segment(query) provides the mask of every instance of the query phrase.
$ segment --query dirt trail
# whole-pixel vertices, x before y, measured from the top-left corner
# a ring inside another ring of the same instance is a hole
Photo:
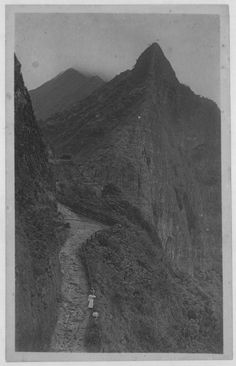
[[[99,223],[82,216],[79,216],[60,203],[58,207],[66,222],[70,222],[70,232],[66,241],[59,254],[62,276],[62,284],[61,291],[62,301],[59,308],[58,319],[51,342],[50,349],[52,351],[86,352],[84,345],[84,337],[86,328],[89,318],[88,301],[89,287],[84,267],[80,259],[76,256],[76,252],[83,242],[95,232],[106,227]]]

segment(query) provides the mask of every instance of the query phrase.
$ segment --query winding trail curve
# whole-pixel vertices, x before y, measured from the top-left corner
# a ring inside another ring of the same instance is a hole
[[[58,208],[66,222],[70,223],[69,235],[65,243],[60,252],[59,257],[61,267],[62,277],[61,294],[62,298],[59,309],[57,323],[51,340],[50,351],[73,352],[86,352],[84,345],[84,337],[87,324],[89,319],[88,300],[89,287],[88,282],[83,264],[76,253],[84,241],[97,231],[106,227],[102,224],[82,216],[77,215],[64,205],[58,204]]]

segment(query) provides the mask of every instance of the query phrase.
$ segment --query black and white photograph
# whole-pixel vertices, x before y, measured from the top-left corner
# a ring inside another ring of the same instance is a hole
[[[229,72],[228,6],[7,6],[7,86],[5,86],[11,111],[6,121],[11,132],[8,138],[8,317],[7,323],[9,360],[101,360],[100,356],[151,355],[156,360],[161,355],[178,357],[227,358],[231,353],[232,319],[231,289],[230,131],[227,76]]]

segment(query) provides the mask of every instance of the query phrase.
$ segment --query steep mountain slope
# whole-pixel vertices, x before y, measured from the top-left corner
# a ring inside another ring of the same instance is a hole
[[[44,130],[48,140],[59,155],[65,153],[72,155],[80,172],[90,184],[96,184],[101,191],[105,184],[112,183],[120,189],[131,203],[140,208],[145,218],[156,227],[166,251],[176,265],[182,270],[192,273],[195,266],[204,267],[205,251],[212,249],[214,255],[216,245],[220,260],[221,235],[219,230],[221,221],[220,172],[220,113],[216,105],[211,101],[195,95],[189,88],[179,83],[171,66],[157,44],[153,44],[140,57],[134,69],[120,75],[69,111],[57,115],[48,120]],[[211,259],[210,255],[207,260],[209,266]]]
[[[62,111],[71,107],[75,103],[86,97],[99,87],[104,84],[103,80],[97,76],[91,77],[86,76],[74,69],[71,68],[61,73],[51,80],[50,80],[39,87],[29,92],[31,97],[33,107],[35,115],[38,120],[42,119],[43,120],[49,117],[51,114]]]
[[[61,242],[64,238],[63,222],[57,212],[55,197],[55,183],[48,162],[46,147],[42,141],[41,134],[35,120],[28,92],[24,85],[19,61],[15,57],[15,220],[16,224],[15,231],[15,270],[16,278],[15,307],[16,332],[15,343],[16,351],[39,351],[46,350],[56,321],[57,298],[60,288],[60,272],[58,254]]]
[[[118,224],[122,226],[116,231],[108,231],[97,240],[91,240],[84,249],[84,256],[94,279],[96,289],[100,295],[99,311],[101,315],[100,330],[101,350],[112,351],[161,351],[222,352],[222,294],[221,241],[221,183],[220,112],[215,103],[194,94],[187,86],[180,84],[170,64],[157,44],[152,44],[139,58],[133,70],[124,72],[69,110],[50,117],[42,127],[43,134],[58,156],[67,155],[72,160],[55,162],[54,169],[57,175],[58,198],[76,211],[84,213],[111,225]],[[141,339],[141,331],[146,328],[146,341]],[[134,312],[134,304],[140,307]],[[157,324],[152,323],[157,318]]]

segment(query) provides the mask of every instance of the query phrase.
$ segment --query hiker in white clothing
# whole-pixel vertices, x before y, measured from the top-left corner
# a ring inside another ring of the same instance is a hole
[[[94,289],[91,290],[92,294],[89,294],[88,299],[88,307],[89,309],[93,309],[94,305],[94,299],[96,298]]]

